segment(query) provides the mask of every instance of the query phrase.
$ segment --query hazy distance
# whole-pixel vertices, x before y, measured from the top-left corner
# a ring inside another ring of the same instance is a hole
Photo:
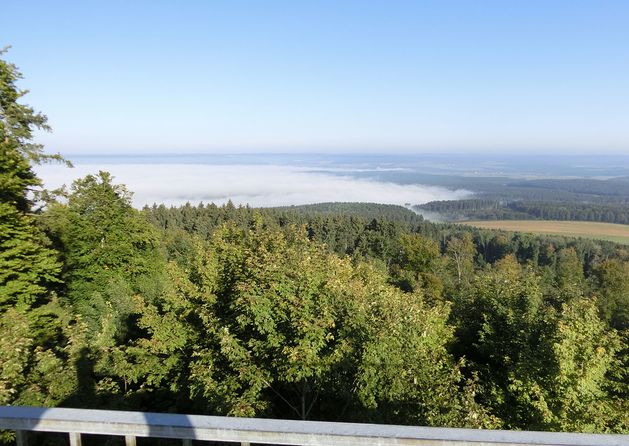
[[[135,207],[159,203],[178,205],[188,202],[195,204],[200,202],[221,204],[231,200],[236,204],[259,206],[297,205],[335,201],[371,202],[404,205],[416,205],[437,200],[453,200],[472,197],[474,191],[502,190],[501,185],[520,180],[585,178],[598,179],[629,177],[629,156],[575,156],[568,158],[560,156],[540,156],[532,158],[524,156],[452,155],[351,155],[310,154],[200,155],[119,156],[75,156],[70,158],[76,167],[70,169],[62,165],[37,165],[37,171],[49,189],[71,184],[72,180],[104,170],[115,176],[115,182],[125,184],[134,194]]]

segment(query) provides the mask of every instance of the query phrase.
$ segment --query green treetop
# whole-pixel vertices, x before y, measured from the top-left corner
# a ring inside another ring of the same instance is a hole
[[[47,129],[46,117],[18,101],[26,92],[15,85],[21,76],[14,65],[0,59],[0,359],[0,404],[52,405],[58,403],[73,390],[76,383],[71,362],[78,350],[79,325],[69,328],[71,318],[54,297],[54,286],[58,284],[61,265],[54,250],[50,248],[50,243],[38,226],[38,216],[32,211],[34,194],[42,184],[32,169],[32,164],[61,157],[44,155],[42,146],[32,142],[34,129]]]
[[[47,240],[35,226],[31,211],[32,206],[31,195],[42,184],[32,170],[31,164],[61,157],[45,155],[42,146],[32,142],[33,131],[37,129],[47,130],[46,117],[26,105],[17,102],[27,91],[18,89],[16,82],[21,76],[14,65],[0,59],[0,312],[14,305],[25,307],[33,305],[46,294],[46,286],[56,280],[60,267],[55,254],[48,246]]]

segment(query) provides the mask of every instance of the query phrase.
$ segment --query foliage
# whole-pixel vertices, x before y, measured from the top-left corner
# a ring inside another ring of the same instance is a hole
[[[101,172],[97,175],[90,175],[74,182],[66,203],[55,203],[45,215],[48,228],[63,253],[64,265],[63,277],[67,288],[66,296],[70,304],[93,330],[102,334],[109,329],[103,324],[110,319],[102,317],[108,313],[117,314],[112,321],[115,325],[110,337],[119,339],[125,335],[125,320],[132,308],[130,296],[137,291],[143,278],[158,270],[159,258],[156,233],[130,204],[131,194],[122,186],[113,184],[109,173]]]
[[[609,322],[611,326],[621,331],[629,330],[629,262],[624,262],[617,259],[610,259],[599,264],[593,272],[593,279],[600,296],[598,300],[600,312],[602,319]]]
[[[0,312],[16,305],[23,309],[42,304],[47,298],[48,290],[58,283],[61,266],[54,251],[49,248],[49,242],[38,228],[34,226],[34,220],[28,213],[21,212],[9,203],[4,202],[0,204]]]
[[[437,424],[448,416],[451,422],[479,425],[482,421],[483,410],[473,405],[468,408],[456,392],[462,377],[446,351],[449,330],[445,325],[447,314],[444,309],[425,309],[419,294],[410,302],[404,294],[386,285],[386,277],[366,266],[356,268],[349,262],[329,253],[321,246],[308,240],[305,233],[295,228],[284,231],[265,229],[258,225],[251,230],[226,227],[218,231],[209,244],[195,243],[197,261],[186,278],[177,266],[171,264],[171,271],[179,277],[180,288],[167,298],[168,305],[158,308],[140,301],[142,316],[140,323],[152,336],[138,341],[129,351],[135,354],[148,350],[158,358],[141,361],[150,364],[141,380],[152,382],[185,382],[192,390],[191,397],[206,404],[199,410],[237,415],[269,414],[287,417],[333,419],[340,415],[329,411],[334,406],[352,407],[370,419],[383,419],[371,411],[379,405],[408,407],[414,403],[416,410],[392,418],[393,410],[385,411],[385,419]],[[382,387],[391,380],[397,381],[395,392]],[[443,377],[436,388],[433,379],[437,373]]]
[[[455,311],[458,326],[457,351],[469,357],[471,369],[479,374],[481,389],[480,398],[510,429],[525,426],[529,429],[548,430],[597,431],[616,430],[620,424],[617,418],[621,413],[614,400],[607,392],[612,384],[608,379],[608,374],[613,373],[617,364],[615,355],[619,350],[618,337],[597,317],[595,304],[590,300],[576,298],[562,304],[558,311],[554,309],[555,300],[545,300],[542,290],[540,276],[528,269],[523,269],[512,256],[499,262],[495,268],[476,277],[471,298],[460,301]]]
[[[58,286],[61,267],[57,253],[51,249],[49,241],[39,226],[39,220],[33,209],[32,196],[41,185],[30,164],[60,158],[43,154],[42,146],[32,143],[33,130],[47,129],[45,117],[17,101],[27,92],[17,88],[16,81],[21,77],[15,66],[0,59],[0,359],[0,405],[18,404],[51,406],[59,404],[75,390],[76,375],[71,361],[80,342],[80,327],[54,297]],[[5,439],[11,436],[2,434],[0,438]]]
[[[60,269],[55,253],[48,248],[46,239],[41,232],[34,228],[34,220],[31,211],[32,203],[28,195],[40,185],[40,181],[31,170],[30,162],[38,162],[51,158],[42,152],[42,146],[31,143],[33,131],[37,129],[47,129],[45,116],[35,112],[32,108],[17,101],[28,92],[16,88],[16,82],[21,76],[14,65],[0,59],[0,308],[0,312],[11,306],[19,304],[23,309],[30,307],[45,296],[48,286],[55,282]]]

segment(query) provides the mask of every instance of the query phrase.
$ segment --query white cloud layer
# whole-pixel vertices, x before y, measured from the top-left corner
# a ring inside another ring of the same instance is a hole
[[[289,166],[261,165],[153,164],[117,164],[97,165],[81,164],[71,169],[56,165],[43,165],[36,168],[38,174],[48,188],[56,188],[64,184],[70,185],[73,180],[102,170],[110,172],[115,178],[115,182],[125,184],[134,194],[134,205],[139,208],[146,204],[161,203],[168,205],[179,205],[188,202],[195,204],[199,202],[222,204],[230,199],[236,204],[248,204],[255,207],[307,204],[325,202],[369,202],[404,205],[405,203],[420,204],[428,201],[458,199],[470,195],[468,191],[460,190],[454,191],[439,187],[419,185],[402,185],[313,172],[309,169]]]

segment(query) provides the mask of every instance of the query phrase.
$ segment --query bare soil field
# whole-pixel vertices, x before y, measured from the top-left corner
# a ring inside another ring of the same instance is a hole
[[[593,222],[573,221],[522,220],[492,220],[490,221],[466,221],[458,223],[488,229],[498,229],[507,231],[557,235],[595,239],[606,240],[625,244],[629,244],[629,225]]]

